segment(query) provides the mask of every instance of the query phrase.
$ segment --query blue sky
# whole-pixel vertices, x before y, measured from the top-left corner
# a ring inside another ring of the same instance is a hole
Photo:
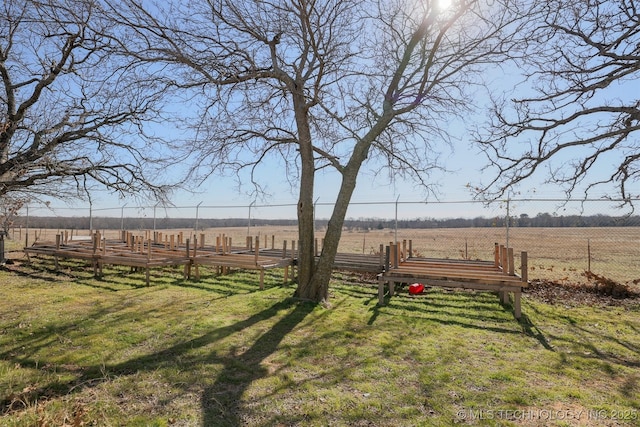
[[[451,147],[443,146],[442,165],[449,171],[435,171],[429,180],[437,185],[438,195],[427,194],[412,182],[398,181],[390,182],[386,174],[375,175],[367,166],[362,169],[347,218],[395,218],[397,201],[399,219],[406,219],[425,217],[466,217],[483,216],[488,217],[504,215],[505,205],[500,203],[487,207],[479,203],[458,203],[472,201],[473,195],[467,184],[476,185],[488,178],[481,170],[488,162],[477,147],[472,146],[467,131],[462,123],[456,123],[451,130],[456,136]],[[263,179],[271,196],[264,199],[253,199],[238,190],[235,179],[213,175],[193,193],[182,191],[176,192],[172,198],[174,208],[165,209],[156,207],[156,216],[185,217],[196,217],[195,205],[201,204],[197,215],[202,218],[248,217],[249,205],[253,203],[251,216],[255,218],[296,218],[297,188],[292,188],[277,164],[271,163],[264,168],[267,172]],[[94,193],[93,208],[98,216],[119,216],[123,213],[130,216],[153,216],[153,203],[143,203],[146,208],[137,206],[136,200],[121,200],[104,192]],[[337,172],[327,169],[318,173],[314,198],[317,202],[316,218],[328,218],[339,186],[339,176]],[[513,196],[514,198],[555,199],[564,199],[565,193],[559,186],[542,184],[546,177],[544,169],[533,178],[525,182]],[[567,207],[558,202],[516,203],[511,208],[514,214],[525,213],[532,215],[543,212],[566,214],[579,214],[582,208],[577,203]],[[60,202],[54,202],[57,214],[69,214],[88,215],[89,203],[82,202],[70,207]],[[612,203],[598,203],[589,209],[594,213],[611,213]],[[604,189],[591,195],[592,199],[615,194],[615,188]],[[593,171],[602,175],[612,172],[605,168]],[[556,158],[561,163],[570,160],[570,156]],[[637,183],[630,191],[640,193],[640,187]],[[613,166],[615,158],[611,158],[607,163]],[[178,172],[184,167],[177,167]]]
[[[399,219],[492,216],[505,215],[505,203],[496,203],[489,208],[479,203],[471,203],[472,195],[466,184],[477,184],[482,176],[481,168],[486,164],[485,158],[466,142],[460,141],[453,152],[446,156],[446,166],[453,171],[440,173],[432,175],[432,181],[439,184],[439,196],[429,195],[428,197],[411,182],[388,182],[385,176],[375,176],[365,168],[361,174],[346,218],[372,218],[393,219],[397,215]],[[179,192],[171,199],[175,207],[165,208],[157,205],[155,212],[156,217],[195,217],[197,204],[199,218],[211,218],[248,217],[250,204],[252,218],[295,218],[296,189],[292,189],[281,174],[273,173],[268,182],[272,196],[264,200],[255,200],[238,192],[233,178],[211,177],[198,189],[198,193]],[[105,192],[95,192],[92,203],[94,216],[111,216],[154,217],[153,203],[138,204],[135,200],[122,200]],[[316,182],[316,218],[329,218],[339,183],[338,173],[319,173]],[[575,203],[568,207],[559,202],[537,202],[533,203],[514,203],[511,207],[512,214],[526,213],[531,216],[543,212],[565,214],[578,214],[581,210],[580,205]],[[531,180],[515,198],[554,199],[564,199],[564,192],[559,188]],[[56,215],[69,216],[89,216],[89,202],[81,202],[70,205],[54,201],[51,205]],[[595,213],[609,213],[612,205],[608,203],[598,203],[588,209]],[[48,215],[48,211],[31,206],[31,215]]]
[[[438,195],[427,194],[412,182],[398,181],[390,182],[386,174],[375,174],[366,166],[362,169],[347,218],[373,218],[392,219],[397,215],[399,219],[492,216],[505,215],[505,205],[500,203],[487,207],[479,203],[460,203],[472,201],[473,197],[467,184],[476,185],[488,177],[480,170],[488,163],[479,149],[471,145],[468,133],[463,124],[457,122],[450,132],[457,135],[451,147],[443,146],[442,164],[448,171],[436,171],[431,175],[430,182],[437,184]],[[166,208],[159,206],[154,209],[156,217],[195,217],[197,204],[199,218],[211,218],[248,217],[251,203],[251,218],[296,218],[297,188],[292,188],[277,164],[271,162],[263,168],[268,171],[263,179],[271,196],[256,201],[238,190],[235,180],[229,177],[213,176],[193,192],[177,191],[172,198],[174,207]],[[109,216],[154,217],[153,202],[140,202],[133,199],[122,199],[103,191],[95,191],[91,203],[94,216]],[[339,183],[339,174],[329,169],[317,173],[315,197],[317,201],[316,218],[329,218]],[[546,176],[543,170],[535,177],[525,182],[513,198],[562,199],[566,196],[558,186],[542,184]],[[566,207],[559,202],[537,202],[533,203],[516,203],[511,206],[512,214],[526,213],[531,216],[543,212],[563,214],[579,214],[582,208],[577,202]],[[51,204],[54,210],[47,210],[34,205],[30,207],[30,215],[89,216],[90,204],[85,201],[74,202],[70,204],[53,200]],[[596,203],[584,213],[615,213],[610,203]],[[616,190],[609,188],[593,194],[593,198],[614,194]],[[185,165],[176,165],[176,173],[183,173]],[[640,185],[636,184],[631,192],[640,193]],[[563,162],[571,159],[566,157],[558,157],[557,162]],[[595,172],[602,174],[611,173],[607,168]],[[613,166],[616,155],[608,163]]]
[[[442,165],[449,171],[433,173],[428,180],[438,186],[438,195],[426,194],[411,182],[400,181],[390,182],[385,174],[375,175],[365,165],[361,173],[347,218],[394,218],[398,201],[398,218],[495,216],[504,212],[504,207],[499,204],[486,209],[480,204],[462,204],[457,202],[472,200],[472,194],[467,185],[477,185],[489,178],[481,169],[488,163],[477,147],[472,146],[467,128],[484,117],[468,117],[468,122],[453,121],[449,129],[454,137],[452,148],[442,145]],[[266,218],[295,218],[296,188],[291,188],[282,171],[276,163],[269,163],[263,168],[266,172],[262,178],[271,196],[265,199],[255,200],[239,191],[233,178],[215,176],[210,178],[193,193],[185,191],[176,192],[171,199],[176,208],[166,209],[156,208],[156,216],[195,216],[195,206],[200,204],[199,217],[247,217],[248,207],[253,202],[252,216]],[[105,192],[97,191],[93,194],[92,205],[95,215],[120,216],[122,212],[129,216],[153,216],[153,202],[146,202],[141,207],[135,199],[122,200]],[[339,184],[338,172],[325,171],[318,173],[314,197],[318,202],[316,213],[317,218],[328,218]],[[544,169],[520,187],[514,198],[561,199],[566,195],[560,187],[542,184],[546,177]],[[69,205],[53,200],[54,214],[87,216],[89,211],[89,202],[74,202]],[[487,77],[499,92],[512,90],[516,78],[509,70],[501,67],[501,71]],[[635,81],[607,88],[606,96],[612,98],[636,97],[637,90]],[[546,203],[519,209],[533,216],[537,213],[558,210],[558,203]],[[603,167],[593,171],[596,175],[610,173],[616,159],[616,155],[602,163]],[[591,195],[594,198],[615,194],[614,188],[604,188]],[[31,213],[47,215],[49,211],[32,206]],[[637,182],[628,190],[633,193],[640,194],[640,186]],[[570,160],[570,155],[558,157],[555,163],[560,164]],[[178,174],[184,172],[185,165],[176,165],[176,172],[167,171]],[[569,213],[575,212],[579,208],[571,207]],[[515,96],[522,95],[519,88]],[[181,106],[173,105],[178,111]]]

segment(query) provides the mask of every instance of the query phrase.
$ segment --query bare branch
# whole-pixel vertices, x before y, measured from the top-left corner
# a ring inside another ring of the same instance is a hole
[[[489,159],[495,175],[482,189],[489,197],[499,197],[515,185],[536,175],[543,165],[548,171],[548,182],[562,185],[568,195],[581,190],[586,196],[600,188],[608,192],[615,187],[622,199],[631,200],[638,195],[638,190],[631,190],[640,178],[638,137],[640,126],[640,99],[634,85],[640,74],[640,17],[634,1],[626,0],[618,2],[602,0],[587,3],[571,0],[544,2],[545,21],[531,27],[532,40],[539,41],[529,45],[525,73],[536,91],[534,96],[523,96],[510,102],[496,101],[494,105],[495,119],[477,138]],[[613,171],[604,179],[598,177],[603,168]]]
[[[164,198],[168,188],[160,182],[153,182],[154,168],[151,164],[142,164],[153,150],[140,132],[144,120],[150,120],[157,116],[163,86],[154,82],[145,71],[121,60],[113,48],[114,33],[109,32],[113,26],[104,12],[94,0],[69,0],[62,2],[51,2],[6,0],[0,18],[0,75],[3,91],[0,99],[0,196],[15,192],[22,194],[47,194],[52,197],[72,197],[80,195],[75,190],[78,177],[84,177],[121,194],[146,192],[151,197]]]

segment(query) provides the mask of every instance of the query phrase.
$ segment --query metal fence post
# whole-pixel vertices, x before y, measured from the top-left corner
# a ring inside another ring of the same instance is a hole
[[[4,265],[6,260],[5,259],[5,252],[4,239],[5,235],[7,235],[4,230],[0,230],[0,265]]]

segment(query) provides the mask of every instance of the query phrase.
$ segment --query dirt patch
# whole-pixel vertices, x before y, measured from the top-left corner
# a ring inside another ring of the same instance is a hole
[[[529,287],[524,290],[525,294],[549,304],[613,306],[627,306],[640,304],[640,288],[637,283],[623,284],[593,273],[584,272],[585,282],[570,282],[564,281],[560,282],[548,280],[535,280],[530,283]]]

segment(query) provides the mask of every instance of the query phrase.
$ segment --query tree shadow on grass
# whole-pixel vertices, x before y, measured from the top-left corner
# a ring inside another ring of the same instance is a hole
[[[91,263],[80,260],[60,259],[57,269],[53,261],[45,260],[33,256],[30,261],[25,261],[4,270],[21,277],[29,278],[51,283],[58,283],[65,280],[71,283],[79,284],[97,289],[115,292],[125,289],[140,289],[148,286],[144,282],[144,276],[136,277],[129,272],[125,272],[122,268],[115,270],[115,273],[108,276],[94,276],[92,272],[93,267]],[[124,286],[118,289],[117,285]],[[126,282],[122,281],[126,278]]]
[[[550,343],[544,334],[534,322],[526,314],[522,314],[520,321],[521,326],[522,324],[523,331],[526,335],[535,339],[547,350],[551,351],[555,351],[555,350]]]
[[[497,294],[489,292],[475,292],[459,290],[428,290],[423,295],[411,296],[399,293],[393,297],[385,296],[385,306],[376,305],[370,309],[372,314],[368,322],[371,326],[382,316],[394,316],[393,310],[400,310],[403,316],[415,316],[439,323],[477,329],[490,330],[501,333],[522,333],[537,340],[545,349],[555,351],[541,331],[526,314],[522,314],[520,320],[505,318],[504,312],[513,310],[512,304],[502,304],[499,300]],[[497,326],[504,323],[505,327]],[[519,325],[522,329],[513,327]]]
[[[244,320],[212,330],[195,338],[181,342],[158,351],[111,365],[77,366],[69,367],[55,366],[56,371],[62,376],[66,373],[73,375],[73,379],[66,381],[57,380],[35,387],[31,387],[18,394],[0,395],[0,415],[22,410],[28,407],[21,402],[35,402],[42,398],[55,399],[90,388],[96,387],[110,378],[132,375],[142,372],[152,372],[180,360],[182,367],[197,366],[203,363],[223,366],[211,387],[205,387],[201,400],[203,426],[241,425],[241,402],[243,394],[253,382],[269,374],[261,365],[262,361],[275,352],[283,338],[295,328],[314,308],[315,304],[299,302],[290,298],[278,302]],[[203,353],[196,351],[212,345],[234,334],[248,333],[249,328],[276,316],[282,316],[275,324],[253,343],[250,348],[240,354],[219,355],[214,350]],[[74,324],[58,325],[54,330],[41,330],[38,335],[29,337],[29,353],[33,354],[58,336],[65,335],[65,331],[75,328]],[[23,353],[24,346],[0,351],[0,358],[18,364],[24,368],[39,369],[45,361],[34,359]],[[104,308],[94,314],[98,319],[110,310]],[[288,314],[282,315],[282,310],[289,310]]]
[[[203,426],[236,426],[246,424],[242,419],[242,399],[244,393],[252,383],[269,375],[268,370],[261,365],[263,361],[277,350],[280,343],[314,308],[315,304],[298,302],[290,313],[282,318],[270,329],[255,341],[251,347],[237,354],[231,355],[224,360],[224,366],[213,385],[205,389],[202,395],[201,402],[203,413]]]
[[[78,271],[82,271],[82,264],[64,265],[63,260],[59,262],[65,268],[56,268],[53,262],[44,262],[38,258],[34,258],[29,261],[24,261],[8,266],[3,266],[2,269],[18,276],[31,278],[48,282],[58,282],[62,278],[75,281],[78,277]],[[85,270],[89,268],[85,266]]]
[[[220,298],[225,298],[233,295],[260,292],[259,281],[259,271],[255,270],[247,270],[237,269],[223,274],[216,272],[212,269],[208,269],[201,272],[199,279],[193,278],[176,277],[168,283],[182,288],[187,288],[220,294]],[[281,270],[266,270],[264,278],[264,288],[288,286],[282,283],[281,277],[282,275]]]

